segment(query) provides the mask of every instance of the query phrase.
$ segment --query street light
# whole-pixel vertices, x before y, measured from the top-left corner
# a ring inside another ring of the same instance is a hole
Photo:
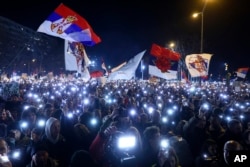
[[[199,16],[197,15],[201,15],[201,34],[200,49],[200,53],[203,53],[203,38],[204,24],[204,13],[207,5],[207,1],[209,0],[205,0],[202,11],[198,13],[194,13],[192,16],[195,18]]]
[[[177,74],[177,79],[179,79],[181,80],[180,77],[181,79],[180,75],[181,77],[180,72],[181,74],[180,60],[178,61]],[[173,51],[175,51],[175,46],[176,46],[174,42],[170,42],[168,45],[169,48]]]
[[[169,45],[169,46],[174,52],[175,43],[173,42],[172,41]]]

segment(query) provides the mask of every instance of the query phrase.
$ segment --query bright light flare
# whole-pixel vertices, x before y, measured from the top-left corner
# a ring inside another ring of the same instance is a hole
[[[121,149],[127,149],[135,147],[136,143],[136,138],[133,136],[123,136],[125,137],[120,137],[118,140],[118,148]]]

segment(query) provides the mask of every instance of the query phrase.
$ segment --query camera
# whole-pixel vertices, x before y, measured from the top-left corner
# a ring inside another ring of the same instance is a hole
[[[132,167],[136,166],[136,158],[132,150],[135,149],[136,145],[136,137],[132,135],[126,135],[125,133],[118,131],[111,135],[106,146],[105,153],[111,164],[118,167],[128,167],[126,166]]]

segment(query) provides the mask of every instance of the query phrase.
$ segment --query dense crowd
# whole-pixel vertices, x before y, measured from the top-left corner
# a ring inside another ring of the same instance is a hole
[[[50,79],[37,79],[30,81],[2,81],[0,85],[0,167],[77,167],[83,166],[94,167],[117,167],[121,166],[140,167],[207,167],[228,166],[231,162],[228,152],[240,150],[250,151],[250,88],[248,84],[243,82],[237,85],[220,82],[184,83],[173,81],[162,81],[154,82],[138,80],[123,80],[111,82],[102,85],[96,80],[84,82],[79,79],[68,80],[57,78]]]

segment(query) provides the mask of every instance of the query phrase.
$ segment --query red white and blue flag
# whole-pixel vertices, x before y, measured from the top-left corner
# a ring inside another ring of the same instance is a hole
[[[102,41],[101,40],[95,33],[92,28],[86,20],[78,14],[63,4],[61,3],[49,16],[39,27],[37,31],[40,32],[53,36],[54,36],[73,42],[80,42],[88,46],[92,46]]]
[[[186,56],[185,60],[186,66],[192,78],[193,77],[206,77],[208,74],[209,70],[209,66],[212,55],[213,54],[202,53],[204,54],[191,54]]]
[[[236,70],[237,77],[244,78],[245,78],[249,69],[250,68],[246,67],[244,68],[238,68],[237,72]]]

